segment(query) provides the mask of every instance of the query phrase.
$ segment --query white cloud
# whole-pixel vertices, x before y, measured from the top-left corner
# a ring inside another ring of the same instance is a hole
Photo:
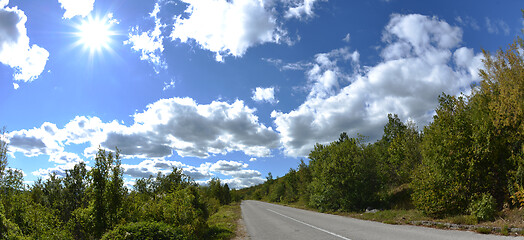
[[[351,60],[354,67],[358,69],[359,63],[359,55],[358,51],[350,52],[348,48],[341,48],[333,50],[328,53],[324,53],[316,54],[314,63],[310,64],[310,68],[306,73],[309,83],[310,92],[308,98],[314,98],[321,97],[321,98],[332,95],[340,89],[340,84],[347,83],[349,80],[349,76],[345,73],[342,70],[338,65],[339,61],[345,62]]]
[[[275,88],[273,87],[266,88],[256,87],[256,89],[252,91],[253,95],[252,98],[254,101],[261,102],[266,101],[264,102],[273,103],[278,103],[278,101],[279,100],[275,99]]]
[[[177,168],[182,169],[185,165],[180,162],[176,161],[170,161],[162,159],[153,159],[151,160],[146,160],[142,161],[138,164],[134,165],[130,164],[122,164],[122,168],[124,169],[124,173],[132,177],[139,178],[146,178],[150,176],[156,176],[159,172],[163,174],[167,174],[171,172],[173,168]]]
[[[34,44],[32,45],[29,44],[30,40],[27,35],[27,31],[25,25],[27,18],[23,11],[15,7],[10,8],[6,6],[9,1],[2,1],[0,4],[0,62],[14,69],[14,79],[20,81],[30,82],[37,78],[43,71],[49,56],[48,51]],[[15,89],[18,87],[14,85]]]
[[[55,124],[46,122],[39,128],[35,128],[27,130],[13,131],[8,134],[9,140],[9,149],[10,153],[20,152],[29,157],[33,157],[41,155],[49,155],[58,153],[63,151],[63,147],[57,140],[55,134],[57,133],[58,129]]]
[[[169,83],[165,82],[164,81],[164,86],[162,90],[165,91],[167,90],[175,87],[175,79],[171,79],[171,81]]]
[[[459,16],[454,19],[459,23],[459,24],[465,27],[470,27],[474,29],[475,30],[480,30],[480,26],[478,25],[477,20],[471,17],[467,16],[463,17]]]
[[[77,154],[68,152],[58,152],[60,153],[55,153],[50,155],[49,161],[52,162],[59,164],[75,164],[83,161]]]
[[[347,33],[346,35],[342,40],[347,43],[349,43],[351,38],[350,33]]]
[[[252,178],[240,178],[224,179],[220,180],[225,184],[229,184],[227,185],[232,189],[238,189],[245,188],[253,186],[264,183],[265,181],[266,180],[260,177],[254,177]]]
[[[299,18],[299,19],[312,17],[314,14],[313,10],[314,4],[319,0],[287,0],[291,6],[286,12],[285,15],[286,18]]]
[[[146,178],[150,176],[156,176],[159,172],[163,174],[168,174],[171,172],[173,167],[182,169],[182,172],[198,182],[205,184],[217,173],[227,176],[232,177],[231,179],[222,179],[223,183],[228,183],[233,188],[240,188],[252,186],[264,182],[259,171],[248,169],[248,165],[240,162],[232,161],[220,160],[214,163],[208,162],[204,163],[197,167],[184,164],[180,162],[161,159],[154,159],[152,160],[145,160],[136,165],[122,164],[124,169],[124,173],[134,178]]]
[[[133,116],[135,123],[130,126],[122,125],[115,120],[105,123],[97,117],[91,117],[77,116],[61,129],[50,123],[45,123],[39,128],[27,130],[14,131],[10,133],[10,151],[22,153],[29,157],[63,152],[64,145],[89,143],[89,147],[84,150],[84,156],[89,157],[95,156],[98,146],[108,149],[120,148],[123,157],[154,158],[161,158],[170,156],[175,152],[181,156],[190,156],[203,158],[217,154],[225,154],[232,151],[241,151],[248,155],[257,156],[269,156],[272,149],[277,148],[279,143],[278,135],[271,127],[267,127],[259,122],[254,109],[245,106],[243,102],[238,100],[231,104],[224,102],[216,101],[209,104],[198,104],[190,98],[171,98],[160,100],[147,106],[146,110]]]
[[[458,48],[462,38],[461,28],[454,27],[439,19],[415,14],[416,15],[393,15],[383,34],[384,47],[381,54],[383,61],[374,66],[353,69],[353,74],[346,73],[337,64],[337,60],[348,59],[349,51],[334,50],[339,53],[317,54],[311,68],[306,73],[311,86],[309,95],[305,102],[296,109],[288,113],[273,111],[272,116],[279,132],[285,153],[292,156],[306,156],[316,143],[326,143],[337,139],[340,133],[344,131],[354,137],[358,132],[374,140],[381,136],[383,127],[387,120],[387,113],[398,113],[401,119],[412,119],[419,125],[426,125],[431,119],[438,100],[437,96],[443,92],[453,95],[470,91],[469,84],[478,79],[478,69],[481,65],[481,54],[474,54],[472,50],[464,47]]]
[[[235,0],[231,1],[221,0],[181,0],[189,5],[184,13],[175,17],[175,22],[171,37],[174,40],[178,39],[182,42],[187,42],[192,39],[203,48],[215,53],[217,61],[223,61],[223,57],[230,55],[237,57],[244,55],[248,48],[259,44],[268,43],[279,43],[286,34],[278,25],[272,11],[264,1],[256,0]]]
[[[221,180],[223,181],[233,188],[242,188],[252,186],[264,182],[264,179],[260,178],[261,174],[259,171],[248,169],[249,165],[241,162],[233,161],[220,160],[215,163],[208,166],[211,171],[218,172],[224,175],[234,177],[230,179]]]
[[[162,36],[162,30],[167,26],[161,23],[158,14],[160,11],[160,6],[157,2],[155,4],[154,10],[150,13],[150,17],[154,19],[155,25],[154,29],[149,31],[140,32],[138,26],[134,27],[129,35],[129,40],[124,41],[124,44],[128,45],[132,45],[133,50],[141,53],[140,59],[144,60],[149,62],[155,66],[155,70],[158,74],[161,69],[166,69],[167,65],[162,58],[162,54],[164,50],[163,42],[164,36]]]
[[[493,34],[497,34],[502,33],[505,35],[509,35],[510,31],[510,29],[509,27],[504,21],[500,20],[492,20],[487,17],[485,19],[486,28],[489,33]]]
[[[81,163],[81,162],[88,163],[78,156],[77,154],[68,152],[56,152],[50,154],[49,161],[55,163],[55,167],[44,168],[40,168],[32,173],[34,176],[39,177],[45,180],[49,177],[50,174],[54,173],[59,176],[64,177],[66,176],[66,171],[74,168],[75,165]],[[86,165],[86,169],[89,170],[92,168]]]
[[[88,15],[93,9],[94,4],[95,0],[59,0],[57,1],[61,4],[61,8],[66,10],[65,11],[63,17],[63,18],[68,19],[72,18],[75,16],[79,16],[84,17]]]
[[[249,161],[252,162],[256,161],[258,159],[256,158],[250,158]]]

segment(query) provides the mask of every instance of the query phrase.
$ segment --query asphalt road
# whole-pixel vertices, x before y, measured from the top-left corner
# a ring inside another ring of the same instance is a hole
[[[251,240],[273,240],[282,239],[289,240],[298,239],[302,240],[306,239],[347,240],[382,240],[386,239],[397,240],[438,240],[447,239],[452,240],[481,239],[524,239],[523,237],[511,237],[491,235],[485,235],[467,231],[445,230],[414,226],[404,225],[391,225],[375,222],[321,213],[288,207],[256,201],[243,201],[241,205],[243,219],[249,236]]]

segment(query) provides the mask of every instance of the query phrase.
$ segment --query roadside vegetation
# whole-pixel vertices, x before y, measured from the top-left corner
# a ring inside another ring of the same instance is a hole
[[[246,198],[286,204],[328,212],[351,215],[355,217],[397,224],[425,221],[449,222],[466,225],[481,224],[487,228],[477,231],[484,232],[491,226],[498,226],[503,234],[512,228],[524,228],[524,121],[524,41],[519,37],[512,44],[494,54],[484,51],[484,65],[480,72],[481,81],[476,84],[469,95],[451,96],[444,93],[439,97],[439,104],[432,122],[420,129],[411,121],[404,122],[395,114],[388,115],[389,122],[384,126],[382,138],[373,143],[368,143],[364,137],[351,138],[343,132],[337,141],[326,144],[316,144],[308,157],[310,162],[301,161],[297,169],[290,169],[286,175],[275,179],[269,174],[264,184],[241,190],[241,195]],[[381,209],[374,213],[363,213],[367,209]]]
[[[171,173],[138,179],[131,190],[124,187],[123,170],[120,165],[120,157],[118,151],[110,152],[100,149],[95,158],[94,166],[90,169],[83,163],[77,164],[62,177],[52,174],[45,181],[40,179],[31,186],[26,186],[23,182],[23,175],[21,171],[7,167],[7,141],[0,139],[0,239],[229,239],[235,236],[237,220],[240,216],[239,199],[234,190],[230,190],[227,184],[222,184],[219,179],[212,179],[207,186],[199,186],[179,169],[173,168]],[[0,138],[6,135],[0,133]]]

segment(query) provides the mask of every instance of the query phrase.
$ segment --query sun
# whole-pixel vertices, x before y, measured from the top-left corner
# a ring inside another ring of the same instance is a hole
[[[76,27],[77,31],[75,35],[78,37],[77,45],[81,45],[91,53],[98,52],[109,49],[113,38],[116,34],[111,28],[115,22],[111,15],[100,18],[90,16],[85,20],[84,20]]]

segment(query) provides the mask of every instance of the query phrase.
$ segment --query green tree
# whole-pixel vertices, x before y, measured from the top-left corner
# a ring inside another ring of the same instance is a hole
[[[433,122],[424,131],[424,137],[422,145],[422,149],[423,159],[422,164],[414,179],[413,184],[414,190],[413,199],[416,206],[428,214],[438,216],[463,212],[466,210],[468,203],[468,196],[471,192],[467,185],[468,178],[467,173],[468,165],[471,158],[471,128],[467,103],[463,97],[456,98],[448,95],[443,95],[439,100],[440,104],[436,111],[436,115]]]
[[[95,158],[95,166],[91,169],[92,181],[93,207],[95,236],[98,238],[109,228],[117,224],[118,218],[121,211],[121,207],[123,200],[123,188],[122,171],[120,165],[120,158],[118,150],[115,154],[112,152],[107,152],[100,148]]]
[[[317,144],[314,149],[309,155],[312,174],[310,205],[321,210],[343,210],[343,211],[364,209],[377,203],[377,193],[381,188],[381,184],[377,176],[375,159],[369,156],[359,139],[347,138],[342,137],[343,142],[334,142],[327,146]]]
[[[72,169],[66,170],[66,175],[63,180],[64,188],[64,196],[65,204],[63,211],[65,212],[63,221],[67,221],[70,219],[72,212],[78,208],[83,207],[83,208],[87,207],[88,201],[86,194],[89,179],[88,178],[86,164],[82,162],[75,165]],[[38,189],[33,188],[32,192]],[[34,185],[36,186],[36,182]]]
[[[480,70],[480,75],[482,79],[475,93],[479,103],[489,114],[484,122],[485,127],[484,130],[490,138],[486,139],[482,139],[484,143],[488,143],[493,146],[492,142],[496,142],[497,146],[483,149],[487,149],[487,154],[491,153],[491,157],[504,160],[499,162],[497,166],[493,166],[507,170],[496,177],[500,185],[504,184],[508,186],[507,190],[517,205],[524,200],[518,192],[522,193],[524,189],[524,89],[524,59],[522,53],[524,50],[524,40],[517,36],[517,39],[504,50],[498,50],[495,55],[491,55],[488,51],[484,51],[484,68]],[[508,194],[505,192],[492,192],[498,203],[507,199]],[[508,183],[503,182],[507,179]]]

